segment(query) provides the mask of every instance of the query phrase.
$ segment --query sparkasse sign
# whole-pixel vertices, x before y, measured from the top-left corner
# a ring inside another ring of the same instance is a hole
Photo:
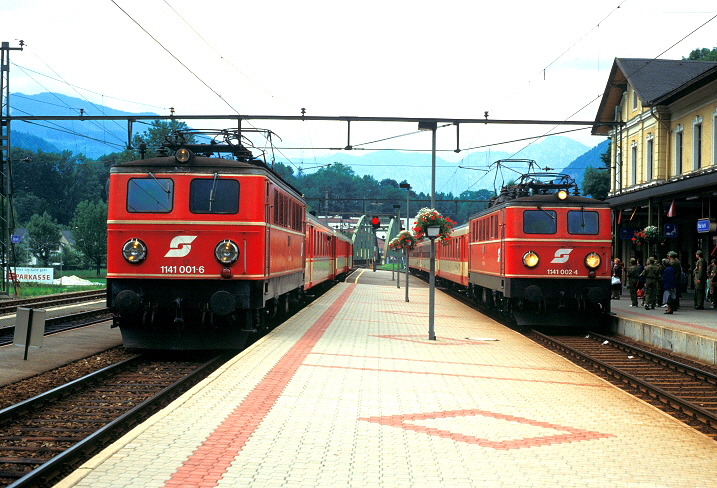
[[[42,268],[20,267],[15,268],[11,268],[10,271],[16,274],[18,281],[25,282],[52,283],[54,278],[54,268]],[[10,275],[6,278],[10,280]]]

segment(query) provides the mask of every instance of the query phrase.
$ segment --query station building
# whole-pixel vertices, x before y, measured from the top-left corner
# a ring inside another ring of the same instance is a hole
[[[625,261],[637,256],[644,264],[648,256],[664,257],[669,250],[677,251],[685,268],[693,264],[695,251],[701,249],[707,259],[717,258],[717,124],[717,62],[629,58],[615,58],[592,130],[593,135],[610,136],[610,191],[607,199],[613,210],[614,255]]]

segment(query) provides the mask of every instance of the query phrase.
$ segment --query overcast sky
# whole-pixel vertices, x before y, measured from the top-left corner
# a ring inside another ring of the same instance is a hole
[[[694,49],[717,45],[717,2],[712,0],[681,2],[662,0],[608,0],[589,2],[580,0],[428,1],[207,0],[0,0],[2,39],[16,48],[21,38],[27,49],[11,53],[10,91],[31,94],[51,90],[132,112],[149,111],[167,115],[173,106],[178,114],[251,114],[298,115],[303,107],[308,115],[482,118],[486,110],[495,119],[594,120],[614,57],[680,59]],[[305,147],[285,154],[309,160],[315,148],[345,146],[346,124],[261,122],[256,127],[272,127],[282,138],[284,147]],[[551,126],[461,126],[461,147],[476,147],[549,132]],[[415,131],[414,124],[375,123],[351,125],[351,143],[358,144]],[[430,134],[403,137],[365,147],[430,149]],[[438,148],[455,149],[455,130],[447,128],[438,132]],[[604,139],[590,136],[589,128],[568,135],[591,147]],[[440,155],[457,161],[465,153]],[[564,126],[553,129],[559,131],[575,128]]]

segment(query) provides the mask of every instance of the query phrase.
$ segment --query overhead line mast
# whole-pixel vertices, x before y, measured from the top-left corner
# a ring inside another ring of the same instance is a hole
[[[9,84],[10,50],[23,50],[24,40],[19,40],[19,47],[10,47],[9,42],[1,42],[0,47],[0,263],[2,274],[0,281],[0,293],[7,294],[9,290],[8,281],[8,275],[10,271],[11,254],[14,254],[12,249],[11,236],[12,209],[11,204],[12,180],[12,171],[10,155],[11,146]]]

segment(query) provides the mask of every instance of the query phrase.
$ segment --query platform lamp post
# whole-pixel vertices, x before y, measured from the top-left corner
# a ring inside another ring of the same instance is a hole
[[[409,296],[408,292],[409,284],[409,252],[407,248],[405,251],[405,302],[409,302]],[[410,209],[409,205],[410,191],[411,185],[407,183],[401,183],[398,187],[407,189],[407,199],[406,222],[406,229],[408,230],[409,226],[408,221],[409,221]]]
[[[441,226],[428,226],[426,229],[426,235],[430,240],[431,244],[430,255],[429,291],[429,340],[436,340],[434,327],[435,295],[435,240],[440,234]]]
[[[399,230],[399,235],[401,231],[401,227],[400,210],[401,206],[394,203],[393,207],[396,211]],[[400,288],[400,266],[396,270],[396,274],[397,288]],[[396,263],[400,260],[394,256],[394,268],[396,267]],[[392,281],[393,279],[393,270],[392,272]],[[400,251],[398,254],[400,258]]]

